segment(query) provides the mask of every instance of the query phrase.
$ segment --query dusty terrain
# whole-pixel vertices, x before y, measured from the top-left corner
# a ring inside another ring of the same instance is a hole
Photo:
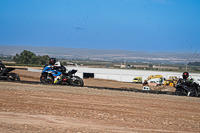
[[[50,85],[32,84],[5,82],[0,82],[0,132],[7,133],[21,132],[24,133],[33,133],[37,132],[44,133],[55,133],[59,132],[63,133],[67,132],[72,133],[108,133],[125,132],[123,133],[142,132],[200,132],[200,98],[188,97],[182,97],[171,95],[140,93],[103,89],[104,87],[113,88],[136,88],[141,89],[142,85],[140,84],[124,83],[114,81],[110,81],[89,79],[84,79],[85,85],[91,87],[75,87],[60,85]],[[21,80],[39,81],[39,73],[32,73],[22,70],[15,70],[20,76]]]

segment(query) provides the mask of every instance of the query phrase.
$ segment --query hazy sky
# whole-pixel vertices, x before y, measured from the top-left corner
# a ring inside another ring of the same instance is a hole
[[[195,52],[200,52],[200,0],[0,0],[0,45],[10,45],[33,46],[54,46],[74,48],[108,49],[118,49],[136,51],[140,50],[152,52],[155,51],[174,51]]]

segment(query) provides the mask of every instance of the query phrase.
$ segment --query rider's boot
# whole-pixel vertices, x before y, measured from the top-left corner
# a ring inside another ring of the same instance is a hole
[[[64,76],[61,74],[59,79],[58,79],[57,83],[62,83],[63,79]]]
[[[62,78],[63,77],[57,76],[54,81],[55,84],[59,84]]]

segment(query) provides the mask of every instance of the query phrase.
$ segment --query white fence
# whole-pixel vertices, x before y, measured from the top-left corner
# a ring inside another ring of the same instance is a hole
[[[78,76],[82,78],[83,78],[84,73],[92,73],[94,74],[94,78],[102,79],[106,79],[119,81],[126,82],[132,82],[133,78],[136,77],[142,77],[143,81],[147,79],[148,76],[153,75],[162,75],[165,79],[169,78],[169,76],[174,76],[181,77],[182,75],[182,73],[180,72],[175,72],[161,71],[157,71],[141,70],[123,69],[115,69],[101,68],[97,68],[79,67],[67,67],[68,71],[69,70],[75,69],[79,71],[75,74]],[[200,74],[198,73],[190,73],[190,77],[191,76],[197,80],[199,80],[200,82]],[[28,68],[28,71],[39,72],[40,72],[43,70],[33,69]]]

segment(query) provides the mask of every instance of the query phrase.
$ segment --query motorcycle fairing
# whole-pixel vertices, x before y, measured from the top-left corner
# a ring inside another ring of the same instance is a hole
[[[43,73],[48,73],[48,75],[51,74],[54,78],[55,79],[54,82],[55,83],[60,79],[60,75],[63,73],[55,70],[52,70],[51,66],[49,65],[48,65],[46,66],[45,67],[42,72]]]

